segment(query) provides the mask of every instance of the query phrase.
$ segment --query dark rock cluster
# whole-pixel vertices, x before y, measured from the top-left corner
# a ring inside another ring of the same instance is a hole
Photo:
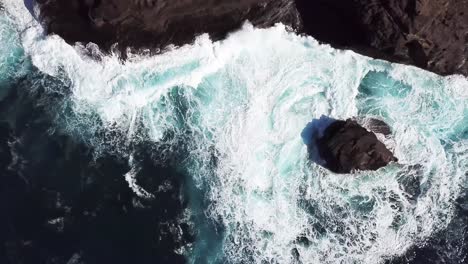
[[[196,35],[209,32],[213,39],[221,39],[229,32],[237,29],[247,20],[259,27],[267,27],[279,22],[286,24],[298,32],[308,34],[319,40],[338,48],[351,49],[363,54],[396,62],[411,64],[443,75],[454,74],[468,74],[468,65],[466,61],[468,49],[465,44],[468,40],[468,3],[463,0],[402,0],[398,1],[378,0],[242,0],[236,1],[224,0],[36,0],[40,7],[40,17],[48,32],[59,35],[69,42],[93,42],[106,49],[117,43],[120,48],[147,48],[158,51],[170,44],[181,45],[193,41]]]
[[[468,75],[468,64],[465,60],[468,56],[468,48],[466,44],[468,40],[468,2],[463,0],[345,0],[296,0],[298,9],[303,20],[305,32],[311,35],[319,40],[340,48],[350,48],[363,54],[396,62],[411,64],[443,75],[458,74]]]
[[[311,143],[316,145],[320,158],[325,162],[323,166],[336,173],[349,173],[358,170],[376,170],[387,165],[391,162],[396,162],[397,158],[386,147],[382,142],[380,142],[374,133],[367,130],[355,121],[351,120],[342,121],[338,120],[329,125],[324,131],[323,135]]]
[[[58,34],[68,42],[94,42],[104,49],[108,49],[117,42],[119,48],[124,49],[128,47],[137,48],[148,48],[153,50],[164,49],[168,44],[180,45],[192,42],[198,34],[209,33],[214,40],[223,38],[230,32],[241,27],[244,22],[248,20],[258,27],[269,27],[280,21],[297,28],[300,24],[300,19],[294,7],[294,2],[287,0],[243,0],[237,1],[199,0],[44,0],[36,0],[40,7],[41,19],[49,33]]]

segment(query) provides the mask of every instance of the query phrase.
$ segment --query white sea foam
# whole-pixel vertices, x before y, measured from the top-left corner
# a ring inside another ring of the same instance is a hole
[[[269,29],[256,29],[249,25],[220,42],[212,43],[206,35],[199,37],[193,45],[184,46],[154,57],[132,55],[129,61],[121,63],[115,55],[102,56],[99,62],[81,55],[86,47],[72,47],[56,36],[44,37],[37,25],[19,22],[26,26],[22,39],[24,48],[36,67],[49,75],[69,79],[74,114],[67,118],[66,128],[75,132],[102,128],[124,132],[128,137],[111,139],[118,150],[130,141],[137,140],[138,121],[144,125],[153,141],[160,142],[168,131],[184,136],[190,131],[191,160],[186,165],[198,188],[205,190],[211,205],[206,210],[207,216],[221,221],[226,230],[223,247],[224,256],[232,263],[293,263],[293,249],[304,263],[379,263],[386,257],[402,254],[410,247],[424,241],[447,225],[453,216],[453,203],[466,179],[468,164],[467,136],[462,136],[467,125],[468,80],[460,76],[443,78],[416,68],[383,62],[318,44],[315,39],[289,34],[281,24]],[[355,175],[336,175],[308,161],[307,149],[301,138],[301,132],[308,123],[322,115],[343,119],[361,115],[377,116],[393,126],[395,154],[402,162],[374,172],[362,172]],[[413,197],[401,186],[400,179],[416,174],[421,193],[418,197]],[[134,190],[146,196],[133,182],[130,173],[127,180]],[[23,19],[29,13],[15,9],[11,13]],[[99,142],[110,139],[94,138],[89,140],[98,146]],[[217,157],[216,167],[212,161],[212,155]],[[13,5],[6,5],[9,12]]]
[[[18,37],[18,33],[15,28],[14,23],[16,21],[6,14],[6,12],[0,9],[0,80],[0,100],[6,95],[7,91],[6,87],[9,80],[13,78],[16,78],[24,74],[24,65],[21,64],[21,62],[24,58],[24,54],[21,45],[21,43]]]
[[[141,198],[149,199],[153,199],[154,195],[150,193],[140,186],[139,186],[135,177],[136,177],[137,169],[133,163],[134,161],[134,157],[130,155],[129,161],[131,169],[128,173],[125,174],[125,179],[132,190],[133,192]]]

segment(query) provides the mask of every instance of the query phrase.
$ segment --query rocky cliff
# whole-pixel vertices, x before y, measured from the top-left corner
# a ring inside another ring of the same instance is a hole
[[[238,28],[247,20],[260,27],[267,27],[279,22],[287,24],[300,33],[306,33],[323,42],[328,43],[335,47],[351,49],[369,56],[414,65],[443,75],[456,74],[468,75],[468,65],[466,61],[468,54],[468,0],[462,0],[241,0],[237,1],[225,0],[36,0],[40,7],[42,21],[50,33],[56,33],[69,42],[94,42],[106,49],[119,42],[119,47],[149,48],[156,50],[163,48],[169,44],[179,45],[191,42],[195,36],[207,32],[215,39],[221,39],[229,32]]]
[[[233,1],[203,0],[72,0],[37,0],[40,6],[41,18],[49,33],[54,33],[60,35],[68,42],[93,42],[106,49],[118,42],[121,49],[126,47],[160,49],[170,44],[180,45],[193,41],[196,36],[205,33],[209,33],[213,39],[221,39],[229,32],[239,28],[247,20],[251,21],[255,26],[266,27],[282,22],[296,28],[300,25],[300,19],[293,2],[289,0],[245,0]]]
[[[367,55],[392,61],[410,64],[444,75],[457,73],[468,75],[468,65],[466,61],[468,53],[468,1],[463,0],[326,0],[296,0],[304,25],[305,32],[324,42],[329,43],[336,47],[349,48]]]

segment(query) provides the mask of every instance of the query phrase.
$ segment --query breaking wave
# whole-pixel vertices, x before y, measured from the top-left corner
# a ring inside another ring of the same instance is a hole
[[[441,77],[416,68],[373,59],[320,44],[312,38],[296,35],[280,25],[267,29],[257,29],[248,24],[222,41],[213,43],[207,35],[199,36],[194,44],[173,48],[166,53],[151,57],[132,53],[124,63],[116,54],[103,54],[94,44],[70,46],[57,36],[45,36],[23,7],[7,1],[5,6],[8,13],[0,18],[1,42],[0,55],[1,71],[10,72],[24,52],[39,71],[63,81],[47,87],[49,95],[63,94],[63,104],[51,106],[57,115],[56,126],[93,146],[97,153],[113,152],[132,160],[131,145],[148,139],[160,145],[161,156],[184,149],[185,155],[177,162],[193,181],[192,196],[203,194],[203,203],[192,207],[192,213],[206,216],[206,229],[200,229],[198,242],[184,253],[194,262],[201,261],[201,251],[209,252],[202,262],[258,263],[379,263],[390,257],[403,254],[411,247],[423,244],[433,235],[445,229],[454,217],[454,201],[460,196],[468,168],[468,80],[460,76]],[[300,135],[310,121],[323,115],[338,119],[360,116],[380,118],[393,128],[393,138],[382,138],[399,159],[399,163],[373,172],[361,172],[354,175],[336,175],[309,161],[306,147]],[[140,195],[152,199],[154,195],[137,184],[130,171],[126,176],[131,188]],[[10,35],[18,40],[10,43]]]

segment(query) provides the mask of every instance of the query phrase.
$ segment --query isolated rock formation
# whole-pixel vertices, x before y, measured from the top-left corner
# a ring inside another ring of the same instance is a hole
[[[374,133],[368,131],[353,120],[349,120],[343,121],[339,120],[332,123],[325,129],[322,137],[318,138],[314,144],[316,144],[320,157],[324,162],[323,166],[337,173],[349,173],[355,170],[376,170],[398,159],[389,151],[383,143],[379,141]]]

